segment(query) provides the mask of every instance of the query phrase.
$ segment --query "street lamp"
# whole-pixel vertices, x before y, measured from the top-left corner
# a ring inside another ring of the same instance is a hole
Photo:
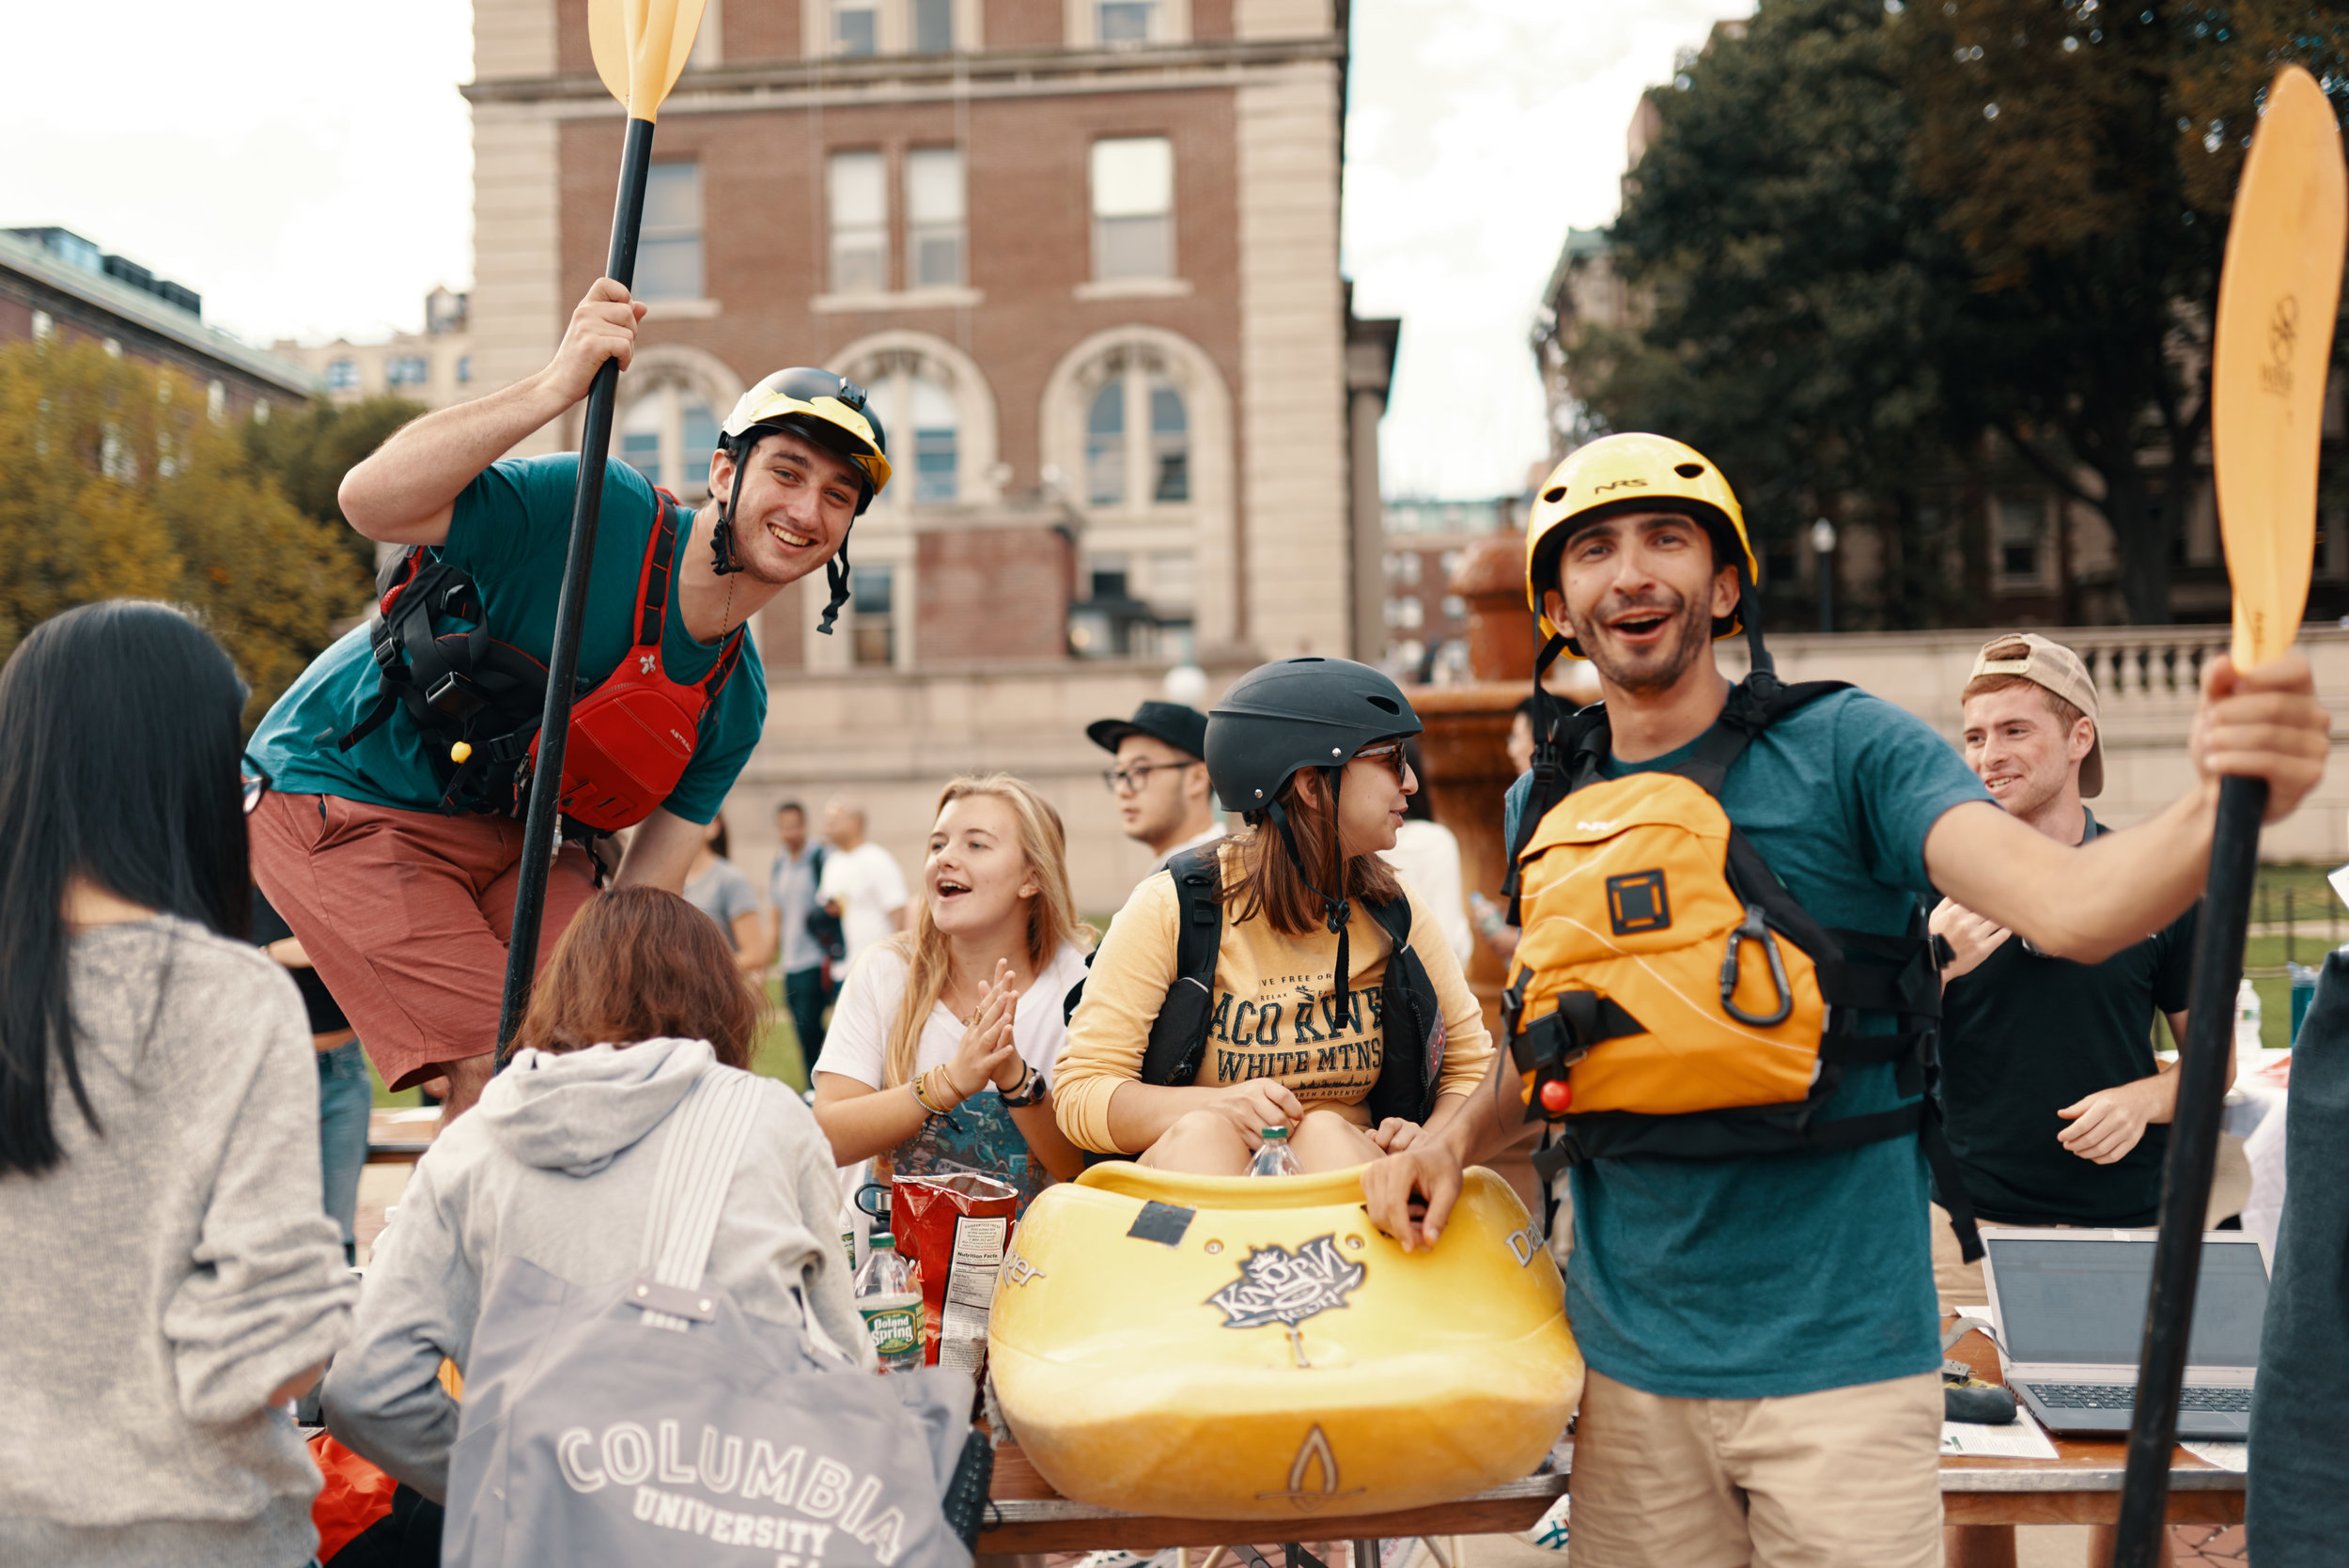
[[[1832,555],[1837,540],[1836,529],[1828,519],[1821,517],[1814,520],[1810,531],[1810,541],[1816,556],[1819,595],[1819,629],[1822,633],[1832,633]]]

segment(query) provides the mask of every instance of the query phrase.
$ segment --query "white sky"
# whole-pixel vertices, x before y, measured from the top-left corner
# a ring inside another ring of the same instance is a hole
[[[472,276],[469,116],[456,85],[471,76],[470,7],[461,0],[417,0],[369,8],[295,0],[244,0],[227,8],[153,0],[109,0],[109,4],[15,8],[9,43],[19,60],[103,60],[104,70],[20,70],[0,108],[0,226],[60,224],[202,293],[208,320],[263,346],[278,337],[373,339],[421,326],[422,296],[438,282],[464,287]],[[1567,227],[1603,225],[1615,211],[1626,127],[1641,89],[1669,76],[1675,48],[1701,41],[1714,18],[1750,13],[1750,0],[1356,0],[1344,254],[1360,313],[1404,318],[1400,362],[1382,442],[1387,491],[1464,498],[1516,491],[1545,446],[1539,389],[1527,342],[1531,313]]]

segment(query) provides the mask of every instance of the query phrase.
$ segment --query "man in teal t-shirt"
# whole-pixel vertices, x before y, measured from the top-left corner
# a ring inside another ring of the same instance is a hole
[[[263,718],[249,753],[272,786],[250,817],[253,873],[358,1030],[385,1082],[395,1088],[445,1077],[451,1115],[470,1105],[487,1079],[494,1048],[522,830],[513,793],[477,813],[451,806],[443,774],[475,741],[424,723],[404,705],[367,730],[381,688],[368,628],[360,627],[324,652]],[[690,755],[673,789],[635,825],[615,881],[678,890],[710,821],[759,739],[768,702],[763,669],[746,623],[784,587],[830,563],[834,608],[846,598],[845,547],[850,525],[890,476],[882,432],[855,386],[820,370],[778,371],[744,395],[725,423],[709,472],[711,502],[679,516],[656,669],[679,686],[703,686],[734,639],[741,652],[700,719]],[[644,307],[606,278],[575,309],[553,360],[537,376],[407,425],[343,479],[339,501],[355,529],[378,542],[423,549],[473,581],[487,634],[543,665],[549,660],[578,481],[577,456],[499,457],[578,402],[607,358],[627,365]],[[639,584],[662,502],[633,469],[608,465],[577,657],[582,691],[610,678],[635,643]],[[597,882],[584,845],[565,843],[549,879],[538,954],[542,962]],[[470,624],[445,617],[431,628],[443,639]]]
[[[1938,1350],[1920,1143],[1905,1136],[1848,1147],[1711,1159],[1603,1157],[1575,1169],[1576,1245],[1566,1311],[1589,1366],[1576,1440],[1571,1552],[1579,1568],[1797,1560],[1828,1568],[1925,1568],[1941,1560]],[[2209,674],[2196,728],[2197,787],[2150,823],[2077,846],[2060,845],[1999,811],[1952,750],[1904,711],[1853,690],[1815,698],[1772,724],[1729,767],[1719,792],[1724,812],[1823,925],[1894,936],[1907,931],[1918,896],[1938,890],[2065,957],[2099,958],[2182,911],[2200,892],[2220,772],[2268,778],[2272,817],[2292,810],[2322,776],[2327,722],[2297,657],[2244,675],[2220,660]],[[1622,434],[1582,446],[1542,487],[1528,527],[1529,594],[1545,625],[1599,673],[1615,774],[1676,768],[1715,723],[1730,692],[1711,645],[1759,612],[1742,519],[1731,489],[1701,453],[1657,436]],[[1364,1170],[1371,1217],[1408,1248],[1438,1242],[1467,1161],[1500,1149],[1521,1128],[1500,1055],[1470,1114]],[[1855,1064],[1816,1114],[1821,1121],[1896,1109],[1902,1102],[1893,1066]]]

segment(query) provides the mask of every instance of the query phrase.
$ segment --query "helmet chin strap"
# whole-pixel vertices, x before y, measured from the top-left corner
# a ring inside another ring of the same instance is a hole
[[[828,604],[822,613],[817,629],[820,634],[832,635],[840,611],[848,602],[849,596],[848,532],[852,532],[852,521],[849,530],[844,532],[841,543],[833,555],[826,560],[827,582],[830,592]]]
[[[739,505],[746,463],[743,454],[738,451],[733,454],[735,458],[729,500],[720,510],[719,518],[711,533],[714,575],[722,577],[744,570],[736,551],[733,531],[733,516]]]
[[[1351,1014],[1349,944],[1350,901],[1324,891],[1315,884],[1309,865],[1300,852],[1287,814],[1277,799],[1266,809],[1308,890],[1322,900],[1326,928],[1338,937],[1333,998],[1334,1017]],[[1333,858],[1338,869],[1339,886],[1343,890],[1346,872],[1338,811],[1343,768],[1323,769],[1330,784]]]

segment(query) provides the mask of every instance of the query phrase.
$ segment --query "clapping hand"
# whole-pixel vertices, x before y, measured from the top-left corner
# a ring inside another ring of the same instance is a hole
[[[991,1083],[1003,1090],[1017,1088],[1026,1072],[1018,1052],[1014,1030],[1018,996],[1016,977],[1007,961],[999,959],[992,981],[971,1018],[944,1072],[957,1104]]]

